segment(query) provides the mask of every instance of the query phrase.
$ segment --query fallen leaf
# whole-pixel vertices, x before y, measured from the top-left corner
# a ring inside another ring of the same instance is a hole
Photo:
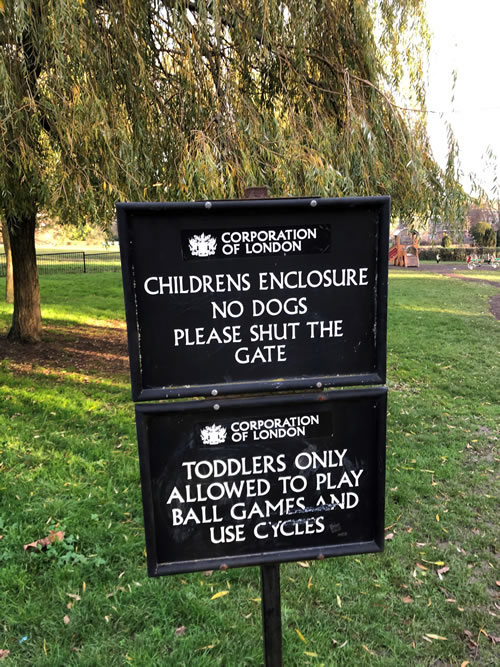
[[[446,564],[442,561],[428,561],[424,559],[421,560],[426,563],[431,564],[439,566],[443,566]]]
[[[371,650],[364,644],[362,644],[362,647],[371,655],[375,656],[376,654],[375,652]]]
[[[500,643],[500,636],[488,635],[488,639],[495,645]]]
[[[440,520],[439,514],[436,514],[436,521],[439,522]]]
[[[470,662],[466,660],[461,663],[460,667],[465,667],[470,664]]]
[[[213,574],[213,570],[207,570],[202,573],[206,576],[211,576]]]
[[[65,625],[69,624],[70,623],[70,619],[68,615],[65,615],[63,619]]]
[[[187,629],[186,626],[179,626],[175,631],[175,635],[178,636],[183,636],[185,633]]]
[[[307,587],[310,588],[311,588],[313,584],[312,583],[312,576],[310,576],[308,582]]]
[[[411,596],[407,596],[403,597],[403,602],[406,604],[413,603],[413,598],[412,600]]]
[[[250,600],[256,603],[261,603],[261,598],[259,597],[255,597],[257,598],[253,598]]]
[[[298,561],[297,564],[302,567],[304,568],[308,568],[310,567],[310,563],[306,561]]]
[[[312,652],[304,651],[304,654],[309,657],[318,657],[318,654],[314,652]]]
[[[215,643],[201,647],[198,649],[196,649],[200,651],[208,649],[213,649],[216,645],[216,643]]]
[[[80,601],[81,599],[81,597],[77,594],[73,594],[67,593],[66,595],[71,598],[75,600],[76,601]]]
[[[228,590],[224,590],[216,593],[209,599],[213,600],[222,597],[229,594],[229,592]]]
[[[337,603],[340,608],[342,607],[341,599],[339,595],[337,593],[336,599],[337,597]]]
[[[448,572],[450,568],[447,566],[443,567],[442,567],[437,570],[437,573],[440,575],[444,574]]]
[[[40,546],[40,550],[46,549],[48,545],[49,545],[57,541],[63,541],[64,537],[64,531],[49,531],[49,535],[45,538],[41,538],[31,543],[24,545],[24,550],[31,550],[38,551]]]
[[[303,635],[300,631],[301,630],[296,629],[296,632],[301,640],[305,643],[307,643],[307,641]]]
[[[428,568],[417,562],[416,564],[416,568],[417,567],[422,570],[424,571],[428,570]]]
[[[394,535],[393,533],[389,533],[383,538],[387,541],[389,541],[393,539]]]
[[[10,652],[9,650],[4,649],[0,649],[0,660],[8,657]]]
[[[447,640],[447,638],[442,636],[437,635],[432,633],[425,633],[425,636],[431,639],[440,640]]]

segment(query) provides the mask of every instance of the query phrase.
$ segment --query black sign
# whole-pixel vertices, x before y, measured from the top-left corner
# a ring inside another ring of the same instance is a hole
[[[137,405],[136,409],[149,575],[154,576],[182,572],[381,551],[383,546],[385,431],[386,388],[373,388],[262,398],[146,405]]]
[[[143,400],[289,389],[385,383],[385,358],[389,197],[340,199],[292,199],[207,202],[183,204],[118,204],[118,218],[134,400]]]

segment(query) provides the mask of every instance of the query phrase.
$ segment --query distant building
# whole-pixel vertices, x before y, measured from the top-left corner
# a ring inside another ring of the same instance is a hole
[[[468,227],[478,222],[489,222],[497,231],[499,224],[499,218],[500,214],[499,210],[485,205],[479,206],[474,205],[470,207],[467,215]]]

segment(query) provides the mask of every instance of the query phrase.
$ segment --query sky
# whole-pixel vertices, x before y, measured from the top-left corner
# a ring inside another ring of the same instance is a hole
[[[475,173],[485,188],[491,190],[493,183],[493,170],[486,168],[483,156],[489,144],[497,156],[500,179],[500,0],[427,0],[427,15],[429,27],[432,34],[427,101],[427,110],[441,112],[428,114],[429,135],[436,159],[444,167],[446,162],[447,140],[445,121],[450,121],[459,145],[461,167],[464,174],[461,181],[466,191],[471,192],[469,173]],[[453,102],[453,71],[457,73]]]

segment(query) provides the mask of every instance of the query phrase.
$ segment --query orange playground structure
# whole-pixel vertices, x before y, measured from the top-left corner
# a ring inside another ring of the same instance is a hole
[[[402,243],[402,232],[396,232],[394,236],[394,244],[389,251],[389,262],[393,262],[394,266],[409,267],[419,267],[419,235],[414,232],[410,232],[409,238],[407,239],[408,243]]]

